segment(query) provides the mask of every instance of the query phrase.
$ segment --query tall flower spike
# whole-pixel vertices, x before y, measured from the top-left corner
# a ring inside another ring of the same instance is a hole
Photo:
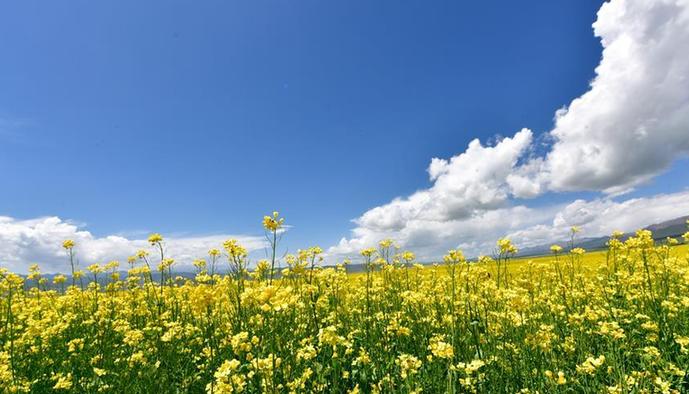
[[[279,218],[279,212],[274,211],[272,216],[264,216],[263,221],[263,226],[267,231],[274,232],[281,228],[284,222],[284,218]]]
[[[152,233],[148,238],[148,242],[152,245],[154,245],[163,241],[163,237],[158,233]]]

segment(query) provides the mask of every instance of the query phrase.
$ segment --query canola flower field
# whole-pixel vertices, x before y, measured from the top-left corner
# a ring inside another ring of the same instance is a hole
[[[377,247],[361,251],[365,273],[347,274],[347,261],[333,268],[320,268],[322,249],[315,247],[282,257],[277,255],[283,221],[276,213],[263,219],[272,255],[249,272],[247,251],[233,239],[193,263],[198,272],[194,280],[174,276],[174,260],[165,254],[164,239],[156,233],[149,238],[151,247],[128,259],[129,272],[121,278],[119,263],[93,264],[82,270],[76,264],[79,245],[68,239],[63,243],[72,273],[54,277],[51,284],[34,265],[26,278],[0,269],[0,392],[229,393],[369,393],[601,393],[689,393],[689,261],[686,244],[689,232],[680,240],[655,241],[647,230],[623,241],[620,234],[612,234],[607,251],[590,253],[575,247],[575,227],[570,245],[552,246],[552,256],[529,259],[513,259],[517,249],[508,239],[498,240],[495,256],[468,262],[459,250],[448,251],[443,263],[433,267],[417,264],[413,252],[397,250],[392,241],[383,239]]]

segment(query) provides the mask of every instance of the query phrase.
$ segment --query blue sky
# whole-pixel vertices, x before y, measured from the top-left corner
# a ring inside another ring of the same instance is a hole
[[[464,151],[475,137],[488,146],[526,126],[533,131],[532,155],[546,154],[555,111],[588,91],[601,57],[602,44],[592,31],[600,1],[469,2],[317,1],[98,2],[78,1],[59,3],[24,1],[0,5],[0,166],[3,191],[0,195],[0,215],[21,219],[55,216],[80,224],[97,237],[118,234],[134,239],[149,231],[180,235],[229,234],[261,234],[260,217],[275,209],[282,211],[291,225],[286,245],[292,250],[313,244],[329,247],[350,234],[353,220],[372,208],[433,185],[426,170],[432,157],[448,159]],[[594,199],[603,194],[586,186],[565,191],[553,190],[525,200],[510,194],[509,202],[529,206],[552,206],[579,198]],[[658,170],[629,196],[645,196],[684,189]],[[689,167],[680,159],[670,173],[681,173]]]

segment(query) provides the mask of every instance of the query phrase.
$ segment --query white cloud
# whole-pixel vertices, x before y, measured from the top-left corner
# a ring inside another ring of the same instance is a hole
[[[63,240],[72,238],[76,243],[77,256],[82,267],[94,263],[100,263],[119,259],[125,268],[126,258],[139,249],[151,249],[146,239],[131,239],[116,235],[97,237],[73,223],[56,217],[47,217],[25,220],[0,216],[0,266],[4,267],[16,272],[26,272],[28,266],[33,263],[39,263],[45,272],[69,272],[68,262],[65,251],[62,247]],[[203,236],[165,237],[166,253],[175,259],[180,266],[188,265],[194,258],[203,257],[210,248],[219,248],[223,241],[230,238],[236,238],[250,251],[263,249],[266,241],[262,236],[211,235]]]
[[[359,226],[381,232],[402,230],[411,221],[441,222],[471,217],[482,211],[497,209],[504,206],[508,200],[511,190],[505,181],[515,168],[520,157],[524,154],[531,144],[532,134],[530,130],[524,128],[513,137],[504,139],[493,147],[482,146],[478,139],[471,141],[465,152],[448,160],[433,158],[428,170],[433,185],[428,189],[419,191],[406,198],[398,198],[385,205],[374,208],[363,214],[356,222]]]
[[[470,256],[493,253],[496,239],[507,236],[521,248],[538,246],[567,239],[570,228],[575,225],[582,229],[581,237],[597,237],[611,234],[614,230],[629,231],[689,214],[689,190],[675,193],[617,201],[611,198],[600,198],[588,201],[579,199],[567,204],[530,208],[521,205],[485,211],[472,217],[446,221],[410,220],[401,230],[384,232],[359,226],[354,230],[351,239],[344,238],[327,252],[332,256],[354,256],[363,248],[376,245],[379,240],[390,237],[396,240],[402,247],[416,251],[420,259],[427,261],[440,258],[450,248],[461,248]]]
[[[379,240],[386,238],[392,238],[403,248],[413,250],[421,261],[428,261],[436,259],[443,255],[447,250],[454,248],[461,248],[469,255],[487,254],[491,252],[497,239],[521,228],[533,227],[537,224],[546,222],[554,216],[557,207],[550,207],[546,209],[533,209],[523,206],[514,206],[485,211],[467,218],[444,221],[414,220],[407,222],[403,229],[397,231],[381,232],[370,228],[358,227],[354,230],[351,239],[342,238],[339,243],[328,250],[329,257],[340,258],[344,256],[356,256],[361,249],[376,245]]]
[[[601,190],[613,194],[623,192],[648,180],[668,167],[674,159],[689,152],[689,18],[689,0],[614,0],[603,5],[593,26],[595,35],[601,38],[603,49],[602,58],[588,92],[576,99],[567,108],[557,112],[555,128],[549,134],[556,140],[542,168],[547,174],[550,189],[560,191],[583,190]]]
[[[689,0],[613,0],[602,6],[593,27],[595,35],[601,39],[604,50],[589,91],[556,112],[554,129],[546,134],[551,144],[543,157],[531,157],[532,132],[525,129],[491,147],[483,147],[478,140],[472,141],[466,151],[447,160],[433,158],[428,168],[432,186],[411,195],[371,209],[355,220],[356,226],[351,236],[330,249],[330,254],[347,254],[374,244],[383,237],[395,238],[404,246],[425,245],[427,256],[437,257],[449,247],[464,246],[472,253],[481,252],[498,237],[509,233],[526,243],[549,242],[576,221],[597,235],[613,230],[614,223],[624,230],[648,224],[661,217],[687,214],[683,204],[673,205],[667,202],[688,197],[681,194],[617,202],[609,198],[588,201],[574,201],[555,216],[559,207],[530,208],[515,205],[517,199],[532,198],[547,193],[588,190],[602,192],[608,196],[621,195],[665,170],[673,161],[689,152],[689,50],[683,50],[689,44]]]
[[[647,197],[630,199],[618,202],[608,198],[597,199],[590,201],[576,200],[566,206],[555,215],[549,223],[532,226],[509,234],[510,238],[522,247],[535,246],[566,239],[571,226],[577,226],[581,228],[583,237],[596,237],[609,235],[614,231],[618,230],[627,232],[636,230],[649,225],[669,220],[689,214],[689,190],[670,194],[663,194]]]
[[[422,258],[434,258],[448,249],[462,245],[469,251],[478,251],[508,231],[542,222],[547,218],[548,210],[535,210],[522,206],[509,206],[510,197],[532,193],[530,186],[522,184],[513,179],[521,158],[528,154],[532,139],[531,130],[523,129],[510,138],[503,139],[494,146],[484,146],[477,140],[471,141],[466,151],[448,160],[434,158],[428,168],[429,175],[433,184],[430,188],[419,191],[406,198],[398,198],[385,205],[373,208],[354,221],[357,225],[350,239],[343,238],[340,243],[329,250],[330,255],[343,255],[352,254],[365,247],[373,245],[382,238],[391,237],[407,248],[414,248]]]

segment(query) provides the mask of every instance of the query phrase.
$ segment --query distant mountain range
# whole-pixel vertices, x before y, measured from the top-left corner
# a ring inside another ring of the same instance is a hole
[[[670,220],[644,227],[644,229],[652,231],[654,239],[658,240],[662,240],[668,237],[679,237],[687,231],[687,222],[689,215]],[[549,254],[551,244],[557,244],[566,248],[570,240],[559,240],[545,245],[541,245],[522,249],[517,255],[521,257]],[[596,237],[591,238],[575,239],[575,247],[579,247],[588,250],[605,249],[607,241],[611,238],[608,236]],[[635,233],[625,233],[622,239],[626,239]]]

